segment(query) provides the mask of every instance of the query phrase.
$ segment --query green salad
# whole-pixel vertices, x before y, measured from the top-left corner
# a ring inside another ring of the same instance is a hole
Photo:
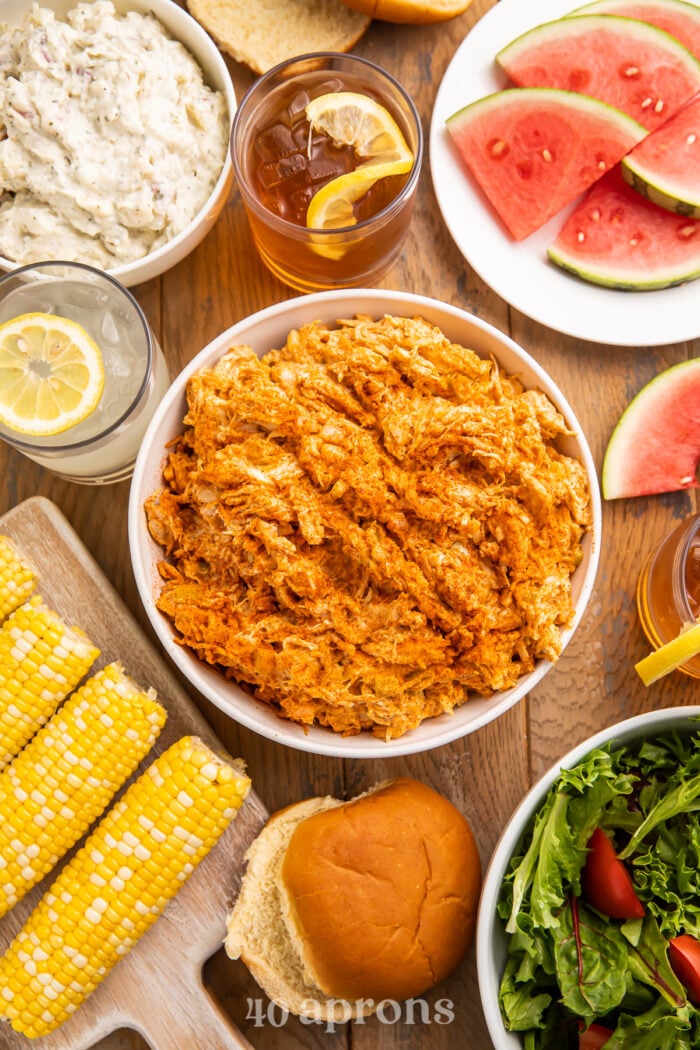
[[[561,771],[531,823],[520,854],[512,859],[499,899],[498,912],[508,934],[508,955],[498,997],[506,1028],[521,1034],[525,1050],[682,1050],[700,1047],[700,731],[691,733],[666,733],[614,749],[611,745],[592,750],[575,768]]]

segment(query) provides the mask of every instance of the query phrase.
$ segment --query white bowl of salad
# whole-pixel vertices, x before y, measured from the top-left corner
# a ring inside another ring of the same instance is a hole
[[[477,925],[477,964],[482,1005],[495,1050],[667,1050],[700,1047],[700,708],[680,707],[638,715],[600,732],[570,751],[530,790],[513,815],[497,844],[485,877]]]

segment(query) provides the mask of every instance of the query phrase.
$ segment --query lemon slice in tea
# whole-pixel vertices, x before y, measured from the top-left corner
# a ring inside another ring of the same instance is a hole
[[[337,146],[351,146],[358,157],[384,162],[393,161],[409,162],[409,168],[413,161],[413,155],[399,127],[391,115],[383,106],[367,95],[353,92],[335,92],[321,95],[311,100],[306,107],[306,116],[313,130],[328,135]]]
[[[82,326],[67,318],[37,312],[18,316],[0,326],[0,422],[14,431],[33,436],[47,436],[63,432],[88,417],[98,404],[104,385],[104,369],[100,350]]]
[[[410,168],[413,161],[393,161],[363,166],[331,180],[312,197],[307,210],[306,221],[307,227],[315,229],[335,229],[355,225],[356,221],[353,208],[353,204],[362,198],[378,180],[389,176],[405,174]]]
[[[647,686],[674,670],[680,667],[689,660],[700,653],[700,622],[696,622],[682,630],[678,636],[660,647],[635,665],[635,669]]]

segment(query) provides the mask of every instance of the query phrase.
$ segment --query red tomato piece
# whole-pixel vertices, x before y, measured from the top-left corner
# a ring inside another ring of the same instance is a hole
[[[600,1050],[607,1042],[613,1034],[612,1030],[599,1024],[593,1023],[587,1029],[579,1031],[579,1050]]]
[[[686,989],[689,996],[696,1004],[700,1004],[700,943],[693,935],[683,934],[669,940],[669,959],[674,972]]]
[[[628,919],[642,918],[645,913],[644,906],[637,896],[630,874],[622,861],[617,856],[613,845],[608,837],[600,828],[596,828],[589,841],[588,846],[589,851],[582,874],[582,888],[585,899],[601,912],[611,918]]]

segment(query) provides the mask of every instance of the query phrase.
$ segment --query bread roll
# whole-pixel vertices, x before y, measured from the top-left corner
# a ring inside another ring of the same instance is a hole
[[[364,33],[371,21],[368,16],[353,10],[338,0],[257,0],[253,3],[248,0],[186,0],[189,11],[212,36],[221,49],[256,72],[263,73],[278,63],[295,56],[318,51],[348,51]]]
[[[231,958],[240,957],[269,997],[291,1012],[324,1020],[346,1020],[374,1012],[383,999],[402,1000],[419,995],[446,977],[458,964],[472,940],[481,879],[479,856],[468,823],[450,802],[420,781],[404,778],[388,782],[346,804],[328,797],[308,800],[274,814],[247,853],[248,865],[238,899],[228,921],[226,949]]]
[[[462,13],[470,6],[471,0],[343,0],[347,7],[376,19],[397,23],[426,24],[448,20]]]

